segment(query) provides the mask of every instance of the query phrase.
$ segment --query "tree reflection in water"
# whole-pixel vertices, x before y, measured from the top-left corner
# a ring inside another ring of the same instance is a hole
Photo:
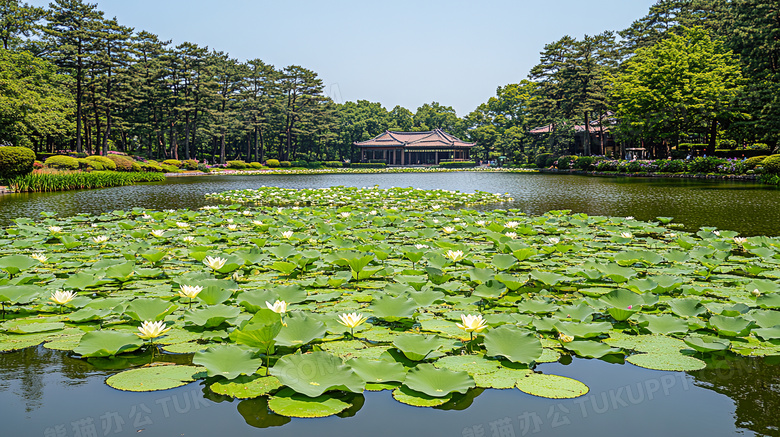
[[[780,409],[780,374],[778,366],[780,362],[780,357],[752,358],[745,358],[723,355],[707,359],[707,368],[703,370],[689,373],[696,379],[695,384],[700,387],[706,388],[729,397],[736,404],[736,427],[745,428],[765,436],[775,436],[780,435],[780,424],[777,413]]]

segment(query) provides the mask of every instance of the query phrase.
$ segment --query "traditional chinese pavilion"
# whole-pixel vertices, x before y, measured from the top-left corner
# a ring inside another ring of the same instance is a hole
[[[361,162],[384,162],[390,165],[407,165],[438,164],[443,161],[457,161],[468,160],[470,156],[470,149],[477,144],[465,142],[439,129],[425,132],[397,132],[387,131],[370,140],[353,143],[361,149]]]

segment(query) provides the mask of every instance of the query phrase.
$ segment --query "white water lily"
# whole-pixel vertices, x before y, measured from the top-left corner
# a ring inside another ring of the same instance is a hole
[[[740,246],[744,245],[747,241],[747,238],[743,237],[734,237],[733,242],[734,240],[734,243]]]
[[[136,335],[143,339],[151,340],[161,336],[167,332],[172,328],[170,327],[166,327],[165,322],[161,321],[144,321],[139,328],[140,333],[136,333]]]
[[[100,236],[98,236],[92,237],[92,241],[97,244],[100,244],[105,242],[108,241],[108,236],[102,235]]]
[[[720,232],[717,230],[713,231],[713,234],[717,235],[715,236],[720,236]]]
[[[757,289],[755,289],[750,293],[755,297],[759,297],[761,296],[761,292]]]
[[[258,220],[253,220],[252,223],[256,226],[262,226],[263,224],[263,222]]]
[[[246,210],[241,213],[245,216],[251,216],[253,212]]]
[[[51,294],[50,300],[59,305],[63,305],[68,303],[76,297],[76,293],[72,291],[65,291],[59,290]]]
[[[505,227],[508,228],[512,229],[517,227],[519,224],[518,222],[514,221],[509,221],[504,224]]]
[[[479,226],[483,226],[487,223],[483,220],[479,220],[474,223]]]
[[[450,234],[456,231],[454,227],[447,226],[442,229],[445,233]]]
[[[62,230],[62,228],[58,226],[49,226],[48,229],[51,233],[60,233]]]
[[[342,212],[338,215],[343,218],[347,218],[351,216],[352,215],[348,212]]]
[[[185,236],[187,237],[183,237],[182,240],[187,243],[191,243],[194,242],[195,238],[192,236]]]
[[[454,262],[458,262],[464,258],[464,252],[460,250],[448,250],[444,256]]]
[[[203,286],[183,285],[180,286],[179,295],[182,297],[186,297],[192,299],[196,298],[199,293],[203,290]]]
[[[159,238],[163,237],[165,231],[161,229],[155,229],[157,230],[153,230],[149,233],[153,236]]]
[[[430,246],[423,244],[421,244],[417,243],[419,244],[415,244],[415,248],[419,250],[420,249],[430,248],[428,247]]]
[[[373,210],[368,213],[373,216],[378,214],[379,213],[375,210]]]
[[[288,304],[284,301],[277,300],[272,304],[267,301],[265,302],[267,307],[271,310],[277,313],[282,314],[286,313]]]
[[[560,241],[561,240],[557,237],[549,237],[548,239],[547,237],[547,242],[550,244],[554,245],[559,243]]]
[[[621,237],[631,239],[633,238],[633,235],[629,232],[622,232],[621,235]]]
[[[461,314],[462,324],[456,323],[457,327],[469,333],[477,332],[478,333],[487,328],[487,324],[481,315],[471,315]]]
[[[367,319],[363,314],[353,313],[344,313],[339,316],[338,322],[343,325],[349,328],[352,335],[354,336],[354,329],[366,321]]]
[[[227,259],[219,257],[215,257],[208,256],[203,260],[206,265],[214,270],[218,270],[224,266],[227,260]]]
[[[152,216],[149,215],[145,213],[142,216],[143,219],[152,219]]]
[[[294,232],[294,231],[289,230],[291,231],[286,231],[281,234],[284,238],[289,239],[293,236]]]
[[[628,216],[624,218],[627,220],[634,220],[634,216]]]
[[[517,233],[513,232],[507,232],[506,231],[505,236],[509,237],[513,239],[517,237]]]
[[[42,263],[46,262],[48,259],[48,258],[45,254],[41,253],[34,253],[30,255],[31,258],[36,260]]]
[[[573,341],[574,339],[574,337],[563,333],[559,333],[559,340],[563,343],[569,343]]]
[[[188,223],[184,222],[176,222],[176,226],[179,228],[184,229],[191,227],[190,226]]]
[[[227,226],[228,229],[232,231],[235,231],[237,229],[237,225],[233,224],[231,224]]]

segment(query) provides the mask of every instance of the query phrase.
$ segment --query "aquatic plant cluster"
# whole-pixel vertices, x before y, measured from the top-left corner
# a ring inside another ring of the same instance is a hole
[[[439,406],[478,394],[481,388],[513,389],[548,398],[576,397],[588,392],[587,382],[535,371],[539,364],[573,356],[673,371],[697,370],[723,355],[764,356],[780,354],[780,238],[739,236],[734,232],[707,228],[693,234],[678,231],[667,217],[651,222],[557,211],[532,217],[515,210],[478,211],[452,208],[472,203],[500,201],[504,196],[485,193],[337,187],[324,190],[284,190],[272,187],[212,195],[229,203],[197,210],[148,211],[139,208],[94,216],[21,218],[0,233],[0,298],[4,321],[0,326],[0,351],[37,346],[66,351],[99,367],[123,370],[106,379],[110,387],[134,391],[163,390],[201,379],[212,393],[234,398],[263,398],[273,412],[289,417],[323,417],[360,405],[363,390],[390,390],[397,401],[416,406]]]
[[[164,173],[136,172],[129,173],[109,171],[88,172],[33,173],[14,177],[8,180],[8,186],[15,192],[50,192],[83,189],[92,189],[131,185],[140,182],[160,182],[166,179]]]
[[[537,171],[533,169],[479,167],[463,169],[453,168],[429,167],[390,167],[381,169],[369,168],[327,168],[313,169],[279,168],[256,170],[240,170],[232,171],[230,168],[225,171],[234,174],[244,175],[263,174],[293,174],[297,175],[320,174],[368,174],[401,173],[430,173],[461,172],[465,171],[472,172],[533,172]]]

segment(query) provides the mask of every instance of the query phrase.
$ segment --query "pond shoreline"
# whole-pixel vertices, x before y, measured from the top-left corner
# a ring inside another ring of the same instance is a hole
[[[752,182],[758,182],[758,175],[730,175],[710,174],[670,173],[629,173],[574,170],[544,169],[538,169],[539,173],[562,174],[566,174],[603,177],[636,177],[653,178],[676,179],[691,179],[714,180],[728,180]]]

